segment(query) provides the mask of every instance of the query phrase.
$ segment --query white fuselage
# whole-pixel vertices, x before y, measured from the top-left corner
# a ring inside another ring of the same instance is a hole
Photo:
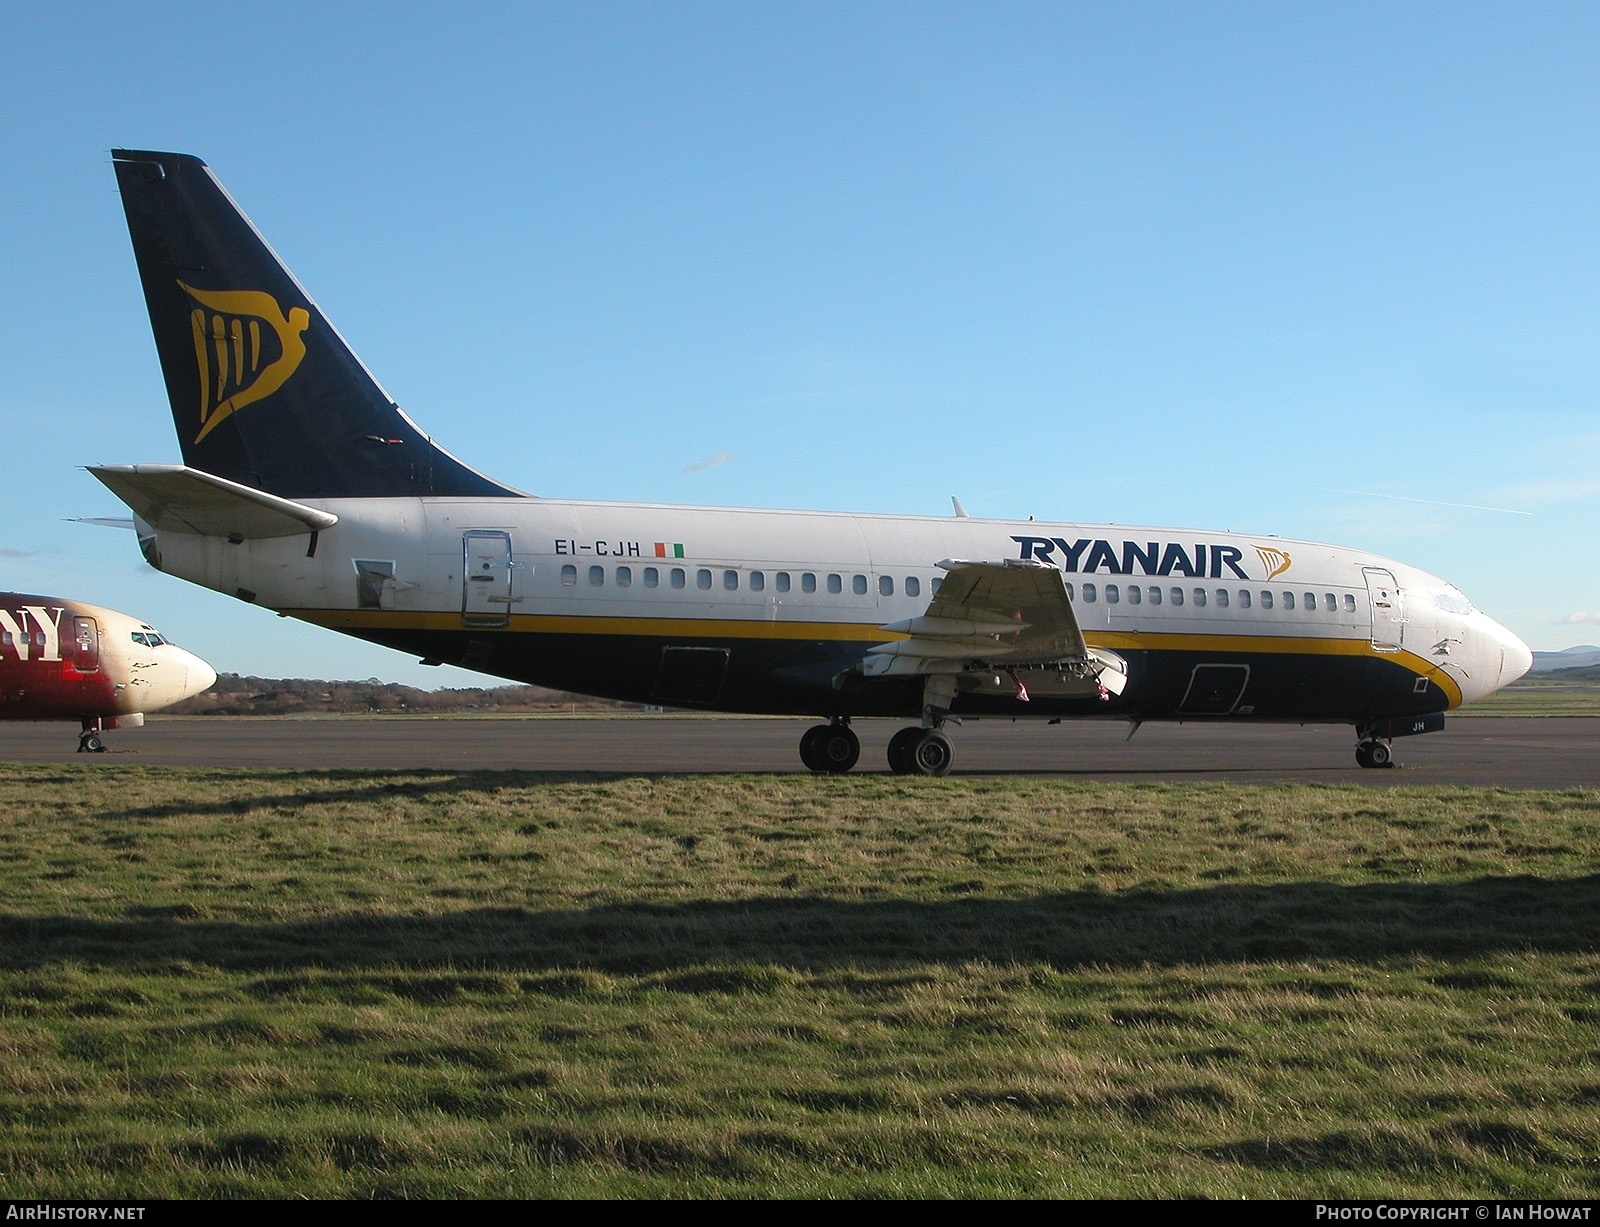
[[[306,536],[242,540],[163,530],[156,540],[162,570],[309,621],[384,641],[389,632],[466,630],[490,638],[517,634],[581,636],[603,652],[606,636],[731,641],[816,641],[867,647],[895,637],[877,628],[923,613],[946,560],[1033,560],[1062,568],[1078,622],[1089,644],[1116,652],[1231,651],[1255,656],[1312,653],[1388,658],[1440,687],[1450,707],[1482,697],[1522,675],[1532,662],[1527,647],[1441,579],[1392,560],[1343,547],[1223,532],[947,518],[708,508],[539,499],[377,498],[305,501],[339,517],[309,548]]]

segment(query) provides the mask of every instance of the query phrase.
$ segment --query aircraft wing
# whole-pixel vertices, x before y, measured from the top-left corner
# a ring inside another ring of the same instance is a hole
[[[984,675],[1000,671],[1015,680],[1015,670],[1052,670],[1065,685],[1071,680],[1092,688],[1102,685],[1120,694],[1126,667],[1114,654],[1089,648],[1079,627],[1059,569],[1046,565],[1022,561],[980,562],[946,560],[938,565],[948,573],[922,616],[884,625],[882,630],[907,637],[871,648],[861,670],[866,676],[956,674]]]

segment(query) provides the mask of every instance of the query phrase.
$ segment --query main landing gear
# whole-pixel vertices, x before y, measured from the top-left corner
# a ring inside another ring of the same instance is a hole
[[[849,717],[836,717],[830,724],[813,726],[802,737],[799,748],[800,756],[805,766],[813,772],[828,774],[843,774],[855,767],[860,755],[860,743],[854,732],[849,728]]]
[[[950,771],[953,761],[953,746],[950,738],[940,729],[913,726],[899,730],[888,745],[888,763],[893,773],[944,776]],[[805,767],[818,774],[842,774],[851,770],[860,759],[860,741],[850,727],[848,717],[836,717],[830,724],[813,726],[803,736],[800,743],[800,755]]]
[[[914,726],[899,730],[890,741],[887,755],[890,768],[895,774],[919,774],[933,776],[945,776],[953,764],[953,746],[949,737],[939,729]]]
[[[1388,742],[1374,739],[1367,739],[1359,742],[1355,751],[1356,762],[1363,768],[1390,768],[1394,766],[1391,747]]]

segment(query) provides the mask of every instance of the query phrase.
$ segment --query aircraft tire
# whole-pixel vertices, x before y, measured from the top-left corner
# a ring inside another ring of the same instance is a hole
[[[1359,743],[1356,749],[1356,760],[1361,768],[1387,768],[1393,766],[1392,749],[1387,743],[1373,740]]]
[[[913,761],[913,747],[922,737],[923,731],[920,727],[912,726],[897,731],[891,739],[887,753],[888,763],[892,772],[896,774],[914,774],[917,769]]]
[[[814,743],[813,754],[819,765],[812,769],[831,774],[842,774],[848,772],[856,765],[860,755],[860,743],[855,733],[844,724],[819,726],[820,731]]]
[[[803,764],[811,771],[821,773],[827,770],[818,753],[818,740],[830,732],[830,725],[817,725],[807,730],[800,740],[799,747],[799,754]]]
[[[930,730],[922,734],[911,746],[909,756],[914,773],[931,776],[945,776],[953,764],[953,745],[946,735],[936,730]]]

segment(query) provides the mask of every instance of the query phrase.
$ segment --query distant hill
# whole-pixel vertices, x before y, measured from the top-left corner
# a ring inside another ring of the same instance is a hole
[[[1534,652],[1531,673],[1541,673],[1600,665],[1600,647],[1585,645],[1554,652]]]
[[[464,688],[428,691],[396,683],[384,683],[372,678],[365,681],[329,681],[313,679],[271,679],[222,673],[210,689],[166,710],[169,714],[239,716],[320,713],[409,713],[438,714],[640,710],[639,705],[622,703],[528,685],[510,685],[488,689]]]

